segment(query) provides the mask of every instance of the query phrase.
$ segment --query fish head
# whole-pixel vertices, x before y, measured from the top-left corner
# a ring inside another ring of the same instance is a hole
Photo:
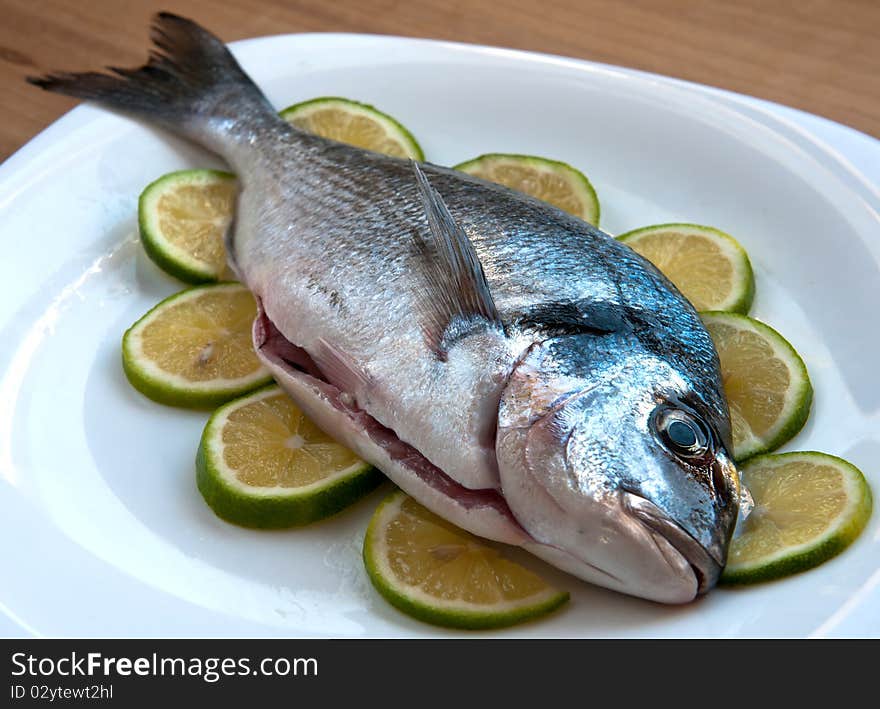
[[[515,369],[501,398],[496,444],[502,490],[513,515],[537,543],[533,552],[583,579],[629,594],[667,603],[687,602],[714,586],[724,565],[738,511],[739,477],[730,452],[730,420],[717,371],[708,396],[699,390],[706,382],[694,383],[665,358],[613,338],[564,337],[535,344]]]

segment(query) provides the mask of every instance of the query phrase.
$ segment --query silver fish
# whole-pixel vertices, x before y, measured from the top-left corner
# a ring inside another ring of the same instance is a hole
[[[715,349],[696,312],[675,287],[644,259],[594,227],[540,201],[443,167],[391,158],[304,133],[283,121],[218,39],[190,20],[163,13],[156,17],[150,63],[138,69],[112,69],[112,73],[55,74],[30,81],[46,89],[86,99],[163,126],[223,156],[240,178],[236,218],[226,240],[231,265],[259,302],[253,343],[278,382],[319,426],[385,472],[401,488],[437,514],[478,535],[522,547],[582,579],[621,592],[666,603],[685,603],[714,586],[723,567],[738,508],[738,473],[732,461],[730,420]]]

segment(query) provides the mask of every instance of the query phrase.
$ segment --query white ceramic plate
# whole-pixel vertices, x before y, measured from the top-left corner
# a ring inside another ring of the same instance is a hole
[[[381,492],[327,522],[298,531],[256,532],[229,526],[213,516],[195,489],[193,459],[206,414],[169,409],[148,401],[127,385],[120,366],[119,340],[125,328],[157,301],[183,287],[153,267],[137,242],[135,212],[138,193],[153,178],[172,169],[218,164],[214,159],[178,140],[87,105],[65,116],[0,167],[0,233],[2,237],[0,319],[0,630],[9,635],[92,636],[444,636],[447,632],[409,620],[387,605],[370,587],[359,560],[362,533]],[[590,63],[472,46],[352,35],[298,35],[246,41],[234,46],[236,54],[278,107],[320,95],[344,95],[376,104],[411,128],[431,161],[450,165],[487,151],[531,153],[563,159],[585,170],[599,191],[604,228],[614,234],[647,224],[683,220],[717,225],[735,235],[747,248],[757,269],[757,297],[753,314],[779,328],[804,356],[815,384],[815,410],[806,428],[788,448],[824,450],[853,460],[880,492],[880,393],[875,356],[880,349],[880,226],[877,191],[836,153],[760,103],[679,82]],[[669,608],[613,594],[547,571],[573,593],[567,609],[544,621],[496,634],[528,636],[783,636],[880,634],[880,543],[877,516],[852,549],[812,573],[746,590],[718,590],[688,607]],[[880,150],[876,141],[816,120],[819,127],[876,165]]]

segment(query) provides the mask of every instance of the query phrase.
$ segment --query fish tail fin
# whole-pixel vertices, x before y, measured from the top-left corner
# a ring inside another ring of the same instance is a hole
[[[254,119],[270,114],[277,121],[277,115],[267,99],[241,68],[222,41],[193,21],[170,13],[163,12],[155,15],[150,36],[155,46],[146,65],[133,69],[108,67],[109,72],[55,73],[40,77],[27,77],[28,82],[46,90],[95,102],[108,108],[158,124],[220,154],[236,136],[236,126],[248,121],[252,129]]]

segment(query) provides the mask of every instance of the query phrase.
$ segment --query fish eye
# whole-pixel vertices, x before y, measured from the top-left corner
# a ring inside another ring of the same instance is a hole
[[[654,426],[661,443],[673,454],[692,463],[709,458],[714,454],[712,437],[706,424],[696,416],[684,410],[665,407],[658,410],[655,415]]]

